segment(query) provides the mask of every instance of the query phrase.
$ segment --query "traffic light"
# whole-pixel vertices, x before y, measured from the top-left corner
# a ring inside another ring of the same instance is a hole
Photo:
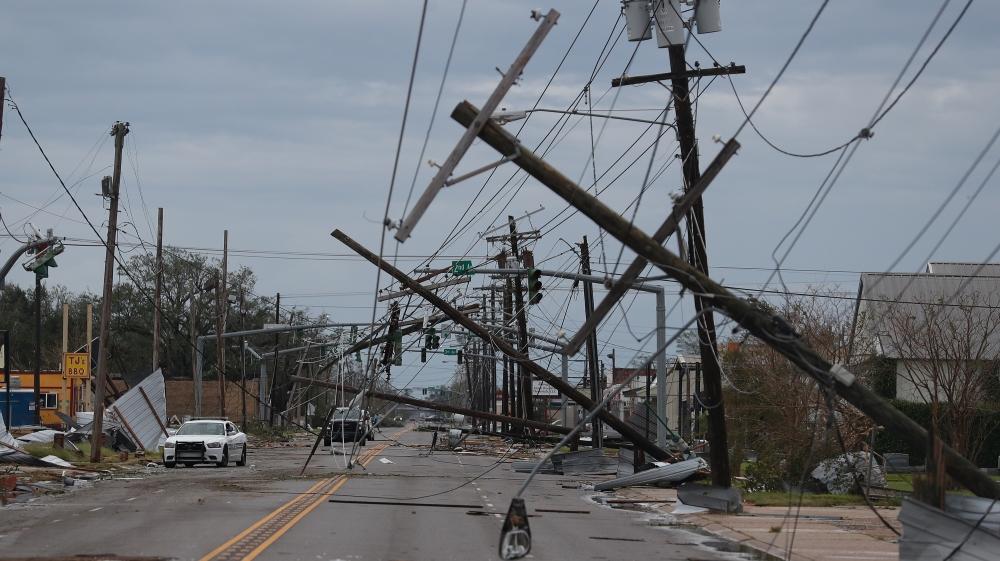
[[[48,268],[58,266],[54,258],[65,250],[62,242],[58,240],[54,240],[46,246],[34,249],[32,252],[35,256],[32,260],[23,265],[24,270],[34,272],[39,278],[48,278]]]
[[[431,349],[435,348],[434,343],[436,335],[436,330],[433,327],[425,329],[425,338],[424,349]]]
[[[421,362],[424,363],[427,361],[427,350],[426,348],[422,348],[420,352],[421,354]]]
[[[432,346],[431,348],[436,350],[440,348],[440,336],[436,335],[432,335]]]
[[[538,304],[542,297],[542,293],[541,270],[534,268],[528,269],[528,292],[529,296],[528,303],[533,305]]]

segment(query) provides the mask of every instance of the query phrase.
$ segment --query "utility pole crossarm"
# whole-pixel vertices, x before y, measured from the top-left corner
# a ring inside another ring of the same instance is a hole
[[[407,275],[360,244],[338,229],[331,234],[351,249],[393,277],[403,285],[411,289],[452,319],[483,340],[490,340],[493,346],[523,366],[529,372],[558,390],[571,399],[589,410],[593,410],[598,404],[571,385],[563,382],[561,378],[545,369],[517,350],[505,340],[492,336],[488,330],[461,313],[443,299],[432,292],[426,290]],[[626,439],[630,440],[656,459],[663,460],[673,458],[670,454],[643,437],[641,433],[630,425],[607,411],[601,411],[600,416],[608,425],[616,430]]]
[[[394,237],[400,242],[405,242],[409,237],[411,232],[438,193],[442,189],[477,136],[481,128],[490,120],[490,116],[519,77],[528,62],[557,21],[560,15],[557,10],[549,10],[536,30],[485,103],[482,117],[470,122],[465,132],[445,162],[441,165],[425,191],[411,209],[409,216],[405,217],[399,226]]]
[[[672,72],[638,76],[626,76],[612,79],[611,87],[617,87],[678,79],[698,78],[712,76],[739,74],[743,74],[747,71],[745,65],[736,65],[732,63],[727,66],[717,66],[705,69],[700,68],[696,68],[680,72]]]
[[[878,423],[897,433],[916,450],[926,450],[929,433],[918,424],[875,393],[855,380],[855,376],[842,366],[832,364],[806,345],[785,320],[737,296],[665,248],[659,243],[536,155],[522,148],[516,164],[624,244],[672,277],[687,290],[709,297],[712,305],[734,320],[743,328],[772,347],[816,380],[822,387],[830,389]],[[949,475],[980,497],[1000,498],[1000,486],[952,448],[944,444],[943,455]],[[516,139],[497,125],[491,123],[484,127],[479,137],[499,152],[505,152],[517,143]],[[463,101],[452,114],[460,123],[474,117],[477,111],[471,104]]]

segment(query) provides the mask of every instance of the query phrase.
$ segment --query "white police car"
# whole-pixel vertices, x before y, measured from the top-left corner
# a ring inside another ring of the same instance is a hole
[[[196,419],[183,423],[175,434],[167,439],[163,447],[163,458],[165,467],[172,468],[181,463],[189,467],[199,463],[214,463],[219,467],[226,467],[234,457],[238,466],[246,465],[247,456],[246,445],[246,435],[232,423],[223,419]]]

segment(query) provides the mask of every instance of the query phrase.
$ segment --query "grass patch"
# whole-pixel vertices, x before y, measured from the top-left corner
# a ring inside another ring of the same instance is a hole
[[[28,444],[24,446],[25,451],[37,458],[53,455],[71,463],[79,464],[89,462],[91,450],[90,442],[81,442],[78,446],[80,453],[67,448],[56,448],[50,444],[42,444],[38,443]],[[118,457],[118,453],[105,446],[102,450],[102,459],[106,462],[116,462]]]
[[[803,507],[820,507],[843,506],[866,505],[864,497],[857,495],[842,495],[811,493],[804,493],[801,498]],[[795,493],[791,494],[784,492],[755,492],[753,493],[745,493],[743,497],[745,501],[757,506],[788,506],[790,502],[793,506],[799,504],[799,495]],[[883,500],[876,503],[881,506],[898,504],[898,501],[891,500],[887,501]]]
[[[246,434],[251,435],[263,441],[278,442],[288,442],[298,432],[298,428],[290,427],[270,426],[266,423],[262,422],[248,422],[243,429]]]

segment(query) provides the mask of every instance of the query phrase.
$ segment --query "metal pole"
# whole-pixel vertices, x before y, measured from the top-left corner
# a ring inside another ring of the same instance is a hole
[[[34,362],[34,382],[33,386],[34,394],[35,410],[34,421],[35,425],[41,425],[41,410],[44,404],[41,394],[41,387],[40,383],[41,371],[41,276],[36,273],[35,278],[35,292],[34,296],[35,312],[35,332],[34,341],[35,345]]]
[[[656,360],[656,380],[657,386],[656,393],[657,431],[656,429],[657,446],[666,447],[667,431],[666,423],[667,415],[666,410],[667,392],[666,369],[666,360],[665,353],[660,353]],[[657,349],[661,347],[666,343],[666,315],[665,290],[661,288],[656,294]]]
[[[86,352],[88,356],[88,366],[92,368],[93,364],[92,356],[93,326],[93,305],[88,303],[86,307]],[[91,388],[93,375],[91,377],[83,381],[83,402],[88,404],[92,412],[95,409],[92,399]]]
[[[98,354],[98,371],[95,390],[95,402],[91,441],[91,462],[96,463],[101,461],[105,386],[107,382],[109,367],[110,330],[117,231],[118,208],[122,155],[124,144],[124,138],[128,133],[128,123],[116,122],[110,133],[115,137],[115,153],[113,173],[110,188],[110,204],[108,228],[106,242],[106,253],[99,337],[100,344]]]

